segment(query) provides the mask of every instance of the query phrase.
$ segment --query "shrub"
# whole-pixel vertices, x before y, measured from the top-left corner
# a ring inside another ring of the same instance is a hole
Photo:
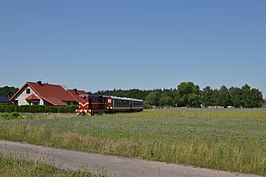
[[[21,115],[16,112],[12,112],[14,113],[8,113],[2,114],[2,118],[7,119],[5,120],[16,119]]]
[[[1,105],[0,108],[0,112],[5,113],[19,112],[28,113],[74,113],[78,106],[74,105],[70,106],[59,106],[61,107],[53,106],[35,105],[23,105],[19,106],[15,105]]]

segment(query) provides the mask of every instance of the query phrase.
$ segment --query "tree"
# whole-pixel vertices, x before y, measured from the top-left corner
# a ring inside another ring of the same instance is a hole
[[[245,85],[241,88],[242,92],[242,106],[246,108],[248,108],[261,107],[263,102],[263,98],[262,94],[258,89],[252,88],[248,85],[247,84]]]
[[[196,108],[200,107],[201,103],[200,101],[201,99],[201,95],[200,94],[192,93],[188,95],[188,100],[190,108],[191,107],[198,107]]]
[[[211,86],[206,86],[208,87],[205,87],[201,93],[202,97],[201,96],[201,100],[203,107],[213,106],[213,90],[209,87]]]
[[[201,99],[200,89],[198,85],[194,85],[194,83],[192,82],[183,82],[178,85],[177,89],[179,97],[179,106],[196,107],[200,107],[200,97]]]
[[[262,92],[257,89],[253,88],[250,90],[250,92],[252,101],[250,105],[249,105],[251,108],[260,107],[262,106],[264,101],[263,98]]]
[[[217,105],[220,106],[225,107],[225,108],[230,105],[230,95],[229,91],[226,86],[223,85],[219,90],[219,93]]]
[[[174,106],[174,104],[173,91],[171,90],[164,90],[161,95],[159,102],[159,104],[161,107],[170,106]]]
[[[145,103],[150,106],[156,106],[158,107],[160,103],[160,100],[161,90],[155,90],[151,92],[146,98]]]
[[[232,106],[237,107],[235,108],[239,108],[243,105],[242,102],[242,90],[240,88],[236,87],[231,87],[230,90],[230,95]]]
[[[14,87],[4,86],[5,87],[0,87],[0,96],[5,96],[9,98],[16,92],[20,89]]]
[[[263,97],[261,92],[257,88],[252,88],[247,84],[240,88],[236,87],[232,87],[229,89],[225,86],[223,86],[219,89],[211,89],[210,85],[201,90],[200,91],[200,87],[192,82],[181,82],[177,87],[177,89],[168,89],[160,90],[162,89],[147,90],[133,89],[127,90],[123,90],[119,89],[99,91],[93,94],[106,95],[110,95],[123,97],[136,98],[141,99],[145,101],[145,105],[150,106],[161,106],[196,107],[200,107],[202,103],[203,107],[214,106],[218,106],[227,107],[231,105],[237,108],[241,107],[250,108],[263,106]]]

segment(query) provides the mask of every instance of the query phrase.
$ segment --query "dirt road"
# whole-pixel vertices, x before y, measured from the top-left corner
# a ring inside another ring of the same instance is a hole
[[[15,142],[3,141],[0,140],[0,152],[4,154],[10,154],[18,156],[23,156],[23,158],[27,158],[33,160],[42,160],[47,161],[51,163],[60,168],[67,169],[75,170],[80,169],[95,173],[103,173],[109,176],[122,177],[189,177],[257,177],[254,175],[250,175],[234,173],[227,172],[201,168],[197,168],[159,162],[150,161],[134,159],[123,158],[114,156],[110,156],[95,154],[71,151],[59,149],[45,147]]]

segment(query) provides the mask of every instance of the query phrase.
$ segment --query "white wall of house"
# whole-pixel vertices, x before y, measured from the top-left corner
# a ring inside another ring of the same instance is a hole
[[[18,105],[29,105],[29,102],[25,99],[32,94],[34,94],[38,97],[39,97],[29,86],[25,86],[23,90],[18,94],[14,100],[17,100],[18,101]],[[40,98],[39,106],[40,105],[44,105],[44,101]],[[30,93],[27,93],[27,89],[30,89]]]

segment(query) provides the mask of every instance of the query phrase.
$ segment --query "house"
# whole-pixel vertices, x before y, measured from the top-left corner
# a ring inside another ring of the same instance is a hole
[[[11,102],[18,105],[39,105],[56,106],[60,106],[73,105],[78,104],[79,94],[86,94],[86,92],[84,91],[75,89],[71,90],[65,90],[62,86],[53,84],[43,83],[40,81],[36,82],[26,82],[10,99]]]
[[[4,96],[0,96],[0,103],[10,103],[9,99],[8,98]]]
[[[79,90],[75,89],[72,90],[68,89],[67,91],[73,98],[74,96],[74,98],[78,104],[79,100],[84,96],[82,95],[86,95],[88,93],[83,90]]]

